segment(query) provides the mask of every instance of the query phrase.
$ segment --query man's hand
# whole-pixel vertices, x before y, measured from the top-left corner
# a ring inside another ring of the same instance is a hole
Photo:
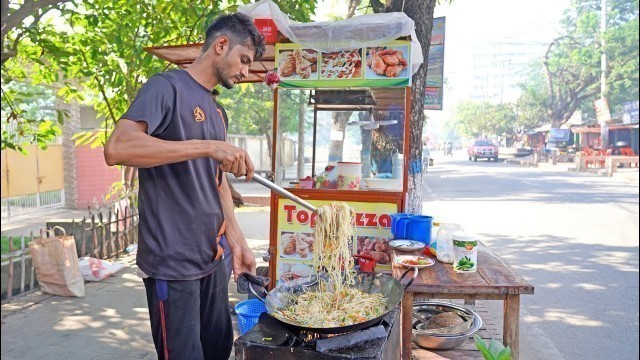
[[[248,272],[255,275],[256,273],[256,262],[254,254],[248,246],[243,246],[239,247],[235,246],[237,247],[232,247],[233,257],[233,264],[234,280],[237,281],[239,275],[244,272]]]
[[[211,157],[220,162],[220,167],[222,171],[232,173],[235,177],[246,176],[248,182],[252,177],[255,169],[253,164],[246,151],[237,147],[221,141],[214,141],[213,151]]]

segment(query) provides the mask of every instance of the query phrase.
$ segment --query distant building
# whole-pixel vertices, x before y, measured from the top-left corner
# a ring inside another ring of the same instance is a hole
[[[497,42],[474,45],[473,54],[473,83],[470,98],[476,101],[488,101],[494,103],[500,103],[515,102],[520,94],[519,84],[527,74],[532,62],[543,57],[548,44],[544,42],[533,41],[529,42]]]

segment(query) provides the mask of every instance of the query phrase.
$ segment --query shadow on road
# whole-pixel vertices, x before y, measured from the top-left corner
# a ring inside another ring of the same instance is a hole
[[[481,238],[490,239],[485,241],[492,249],[499,249],[501,257],[535,286],[535,295],[521,297],[526,314],[520,321],[540,327],[548,338],[561,339],[561,343],[577,343],[588,341],[589,358],[609,358],[610,353],[604,349],[623,348],[638,353],[637,337],[638,321],[638,297],[629,296],[629,291],[638,291],[638,247],[608,246],[605,238],[602,245],[576,243],[565,237],[548,235],[517,237],[494,233],[480,233]],[[581,299],[581,307],[569,299],[574,299],[577,293]],[[569,358],[578,358],[580,354],[564,354]],[[602,336],[608,333],[617,333],[617,337]]]

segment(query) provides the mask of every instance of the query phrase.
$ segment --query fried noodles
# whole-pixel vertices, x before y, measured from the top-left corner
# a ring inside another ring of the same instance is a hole
[[[354,288],[355,278],[354,263],[349,245],[353,233],[352,210],[346,203],[334,202],[318,208],[315,230],[315,238],[313,258],[314,268],[326,271],[328,281],[321,280],[317,288],[294,295],[295,299],[286,307],[278,310],[285,318],[304,326],[318,328],[345,326],[360,323],[381,316],[384,312],[386,304],[386,298],[381,293],[369,294]]]

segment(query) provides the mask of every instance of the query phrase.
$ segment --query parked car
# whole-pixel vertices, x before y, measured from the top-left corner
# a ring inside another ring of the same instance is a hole
[[[494,144],[491,140],[485,139],[477,139],[467,148],[468,157],[469,161],[476,161],[480,158],[485,158],[489,160],[493,159],[497,163],[499,154],[498,146]]]

